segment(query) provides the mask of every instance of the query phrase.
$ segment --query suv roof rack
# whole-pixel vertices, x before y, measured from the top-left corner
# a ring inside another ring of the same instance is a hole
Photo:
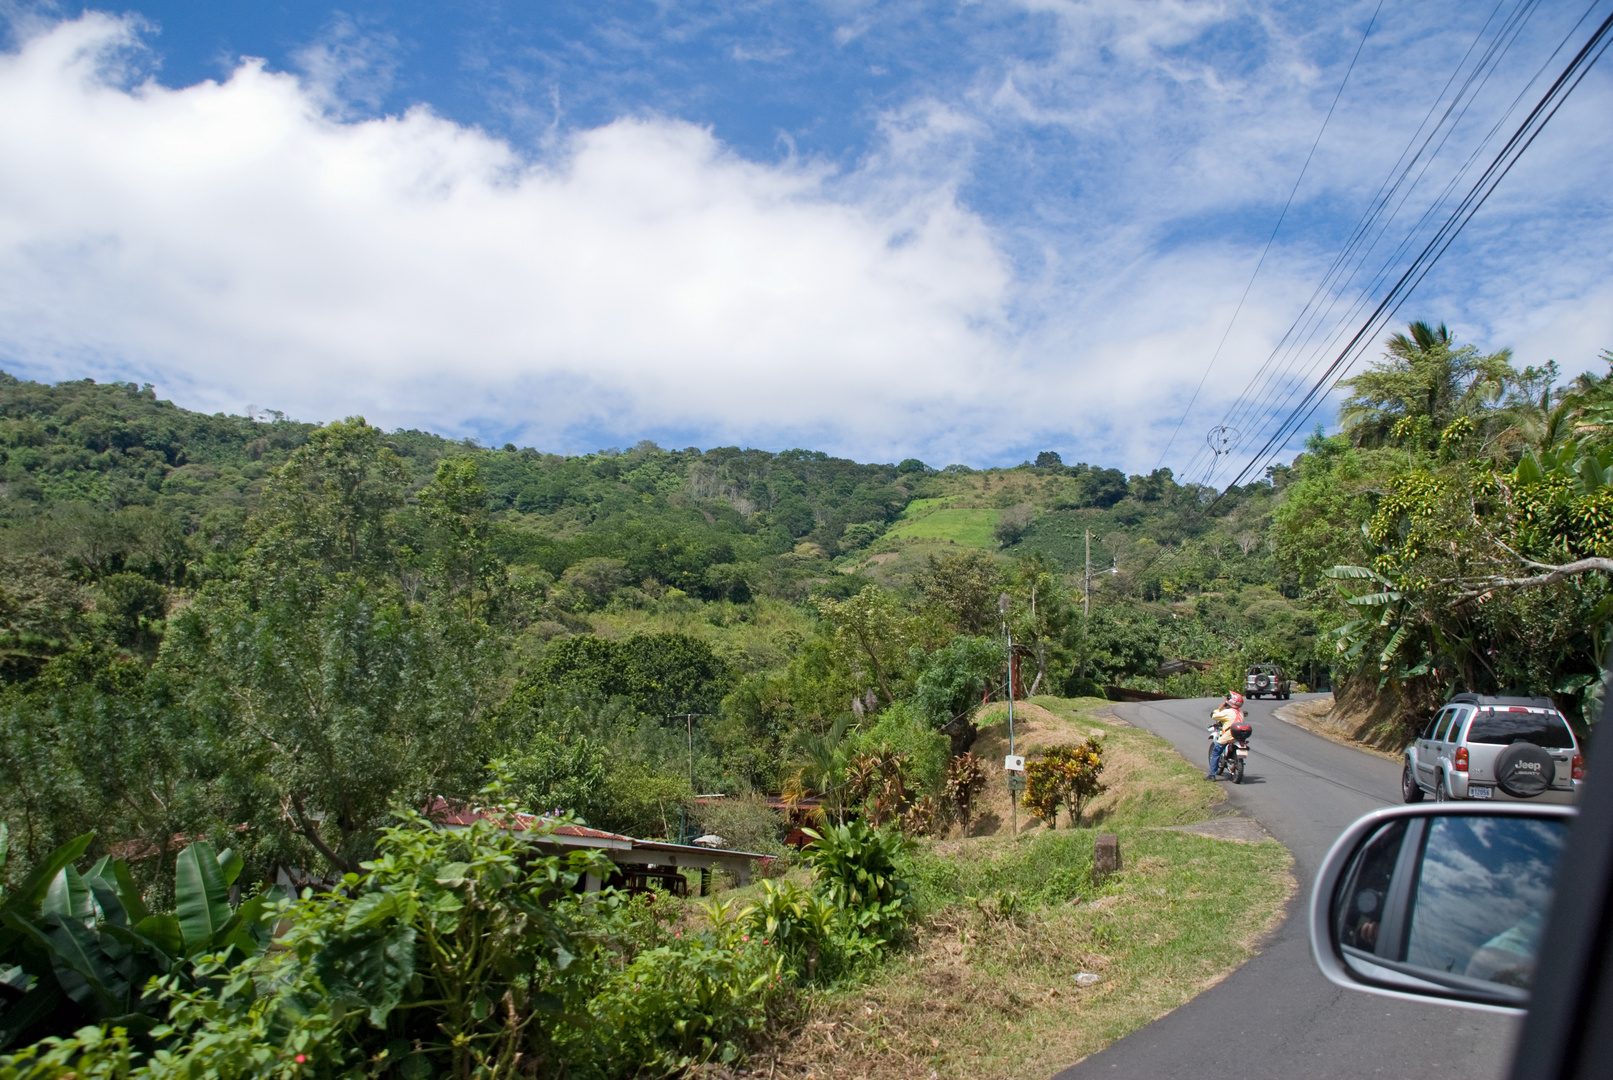
[[[1450,698],[1448,704],[1464,703],[1485,706],[1520,706],[1538,708],[1556,709],[1557,707],[1551,699],[1542,697],[1522,697],[1483,695],[1471,693],[1459,693]]]

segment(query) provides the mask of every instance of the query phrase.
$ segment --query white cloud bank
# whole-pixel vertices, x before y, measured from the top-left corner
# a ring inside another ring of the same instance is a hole
[[[397,118],[341,122],[297,79],[245,62],[225,81],[169,90],[152,81],[122,86],[115,58],[140,43],[131,23],[95,13],[51,28],[0,60],[0,355],[0,364],[58,376],[150,377],[183,401],[236,411],[252,401],[311,419],[362,411],[378,422],[456,430],[516,430],[551,448],[573,433],[681,430],[775,446],[797,432],[872,455],[954,426],[955,406],[1012,377],[999,312],[1011,279],[985,227],[942,186],[852,203],[829,197],[827,172],[798,162],[761,165],[727,154],[706,130],[676,121],[628,118],[579,135],[549,163],[528,164],[502,142],[419,109]]]
[[[535,163],[501,140],[419,109],[399,117],[355,121],[344,107],[391,71],[345,23],[323,50],[304,50],[304,81],[247,61],[226,80],[173,89],[130,75],[119,59],[142,57],[139,24],[96,13],[45,28],[0,60],[0,366],[35,377],[142,379],[188,406],[239,411],[249,402],[317,420],[361,412],[375,422],[580,451],[652,437],[671,443],[808,446],[869,460],[989,463],[1046,447],[1135,471],[1151,469],[1221,337],[1332,92],[1301,40],[1237,4],[1023,1],[1046,15],[1058,49],[1034,63],[985,43],[973,85],[953,94],[918,87],[881,115],[880,134],[851,172],[797,159],[762,164],[729,152],[705,127],[643,115],[568,136]],[[1607,80],[1590,81],[1402,318],[1447,318],[1466,341],[1519,347],[1520,361],[1588,365],[1609,340],[1607,190],[1597,164],[1613,152]],[[1408,25],[1384,28],[1311,167],[1305,187],[1167,461],[1180,471],[1303,306],[1340,236],[1382,178],[1431,96],[1423,63],[1453,65],[1471,30],[1432,37]],[[1227,39],[1190,62],[1184,45],[1223,23]],[[955,195],[985,183],[989,222]]]

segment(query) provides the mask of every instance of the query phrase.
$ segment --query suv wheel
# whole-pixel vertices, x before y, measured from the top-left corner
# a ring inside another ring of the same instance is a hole
[[[1447,792],[1445,778],[1443,773],[1437,773],[1434,794],[1434,802],[1444,802],[1453,801]]]
[[[1410,804],[1423,801],[1425,793],[1416,780],[1415,771],[1409,758],[1404,763],[1401,786],[1403,802]]]

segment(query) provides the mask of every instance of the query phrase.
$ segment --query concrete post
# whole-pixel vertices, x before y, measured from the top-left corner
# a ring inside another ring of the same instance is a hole
[[[1095,840],[1093,864],[1093,877],[1098,880],[1111,873],[1120,871],[1123,867],[1122,858],[1118,838],[1115,834],[1099,834]]]

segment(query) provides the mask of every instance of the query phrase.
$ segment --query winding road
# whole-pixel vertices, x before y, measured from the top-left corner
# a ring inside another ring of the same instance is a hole
[[[1173,1080],[1260,1080],[1264,1078],[1458,1077],[1481,1080],[1504,1076],[1517,1026],[1510,1018],[1435,1006],[1409,1004],[1337,988],[1323,978],[1310,957],[1306,916],[1313,879],[1331,844],[1345,827],[1367,811],[1399,802],[1399,767],[1392,761],[1339,745],[1272,716],[1277,702],[1250,701],[1245,711],[1255,728],[1244,785],[1225,784],[1232,808],[1258,821],[1293,853],[1299,888],[1284,921],[1264,950],[1210,990],[1106,1049],[1059,1073],[1053,1080]],[[1201,769],[1206,765],[1206,727],[1213,700],[1180,700],[1116,706],[1119,717],[1165,738]]]

